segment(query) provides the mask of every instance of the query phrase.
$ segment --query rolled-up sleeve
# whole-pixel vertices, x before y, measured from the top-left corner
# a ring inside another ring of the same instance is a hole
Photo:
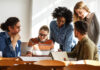
[[[74,31],[72,26],[70,26],[70,27],[67,31],[64,44],[64,51],[71,52],[71,50],[76,44],[76,42],[74,42]]]

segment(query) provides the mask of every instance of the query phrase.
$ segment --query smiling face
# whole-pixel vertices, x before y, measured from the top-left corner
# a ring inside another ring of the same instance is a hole
[[[38,36],[41,42],[42,41],[46,41],[48,38],[48,31],[42,29],[42,30],[39,31],[39,36]]]
[[[18,23],[12,27],[10,26],[8,27],[9,31],[12,35],[15,35],[19,33],[20,31],[20,22],[16,22]]]
[[[65,24],[66,20],[64,17],[61,17],[57,18],[57,24],[60,29],[64,24]]]
[[[80,18],[83,19],[87,16],[88,12],[84,9],[76,9],[75,11]]]

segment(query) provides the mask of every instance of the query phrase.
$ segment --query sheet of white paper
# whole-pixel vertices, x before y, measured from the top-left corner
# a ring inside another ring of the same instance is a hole
[[[50,57],[27,57],[21,56],[20,58],[24,61],[34,61],[47,60],[52,60],[52,58]]]

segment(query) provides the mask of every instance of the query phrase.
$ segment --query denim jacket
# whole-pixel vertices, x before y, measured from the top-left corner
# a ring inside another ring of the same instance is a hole
[[[18,39],[17,44],[15,49],[14,51],[13,47],[11,43],[11,40],[7,32],[1,32],[0,35],[0,51],[2,51],[3,58],[4,57],[17,57],[21,55],[21,47],[20,49],[21,41],[19,40]]]
[[[72,48],[76,45],[77,41],[78,40],[75,40],[73,29],[74,28],[71,22],[69,25],[65,26],[67,25],[62,26],[64,27],[58,28],[56,21],[52,21],[50,24],[50,39],[54,41],[52,42],[55,42],[59,43],[60,46],[61,44],[63,49],[60,50],[70,52]]]

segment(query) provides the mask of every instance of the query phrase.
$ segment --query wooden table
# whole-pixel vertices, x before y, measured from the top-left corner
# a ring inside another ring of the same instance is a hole
[[[23,61],[19,58],[0,58],[0,70],[54,70],[52,69],[59,70],[90,70],[88,69],[93,70],[100,70],[100,62],[98,61],[89,60],[75,61],[63,61],[49,60],[43,60],[35,62],[33,61]],[[80,63],[83,62],[82,64]]]
[[[6,70],[10,67],[16,66],[19,65],[32,64],[35,62],[31,61],[23,61],[19,58],[6,58],[0,57],[0,70]]]
[[[54,60],[56,61],[52,60],[46,60],[47,64],[48,63],[51,65],[42,66],[44,65],[39,65],[37,60],[37,63],[33,62],[35,61],[23,61],[19,58],[0,58],[0,67],[1,69],[0,70],[53,70],[55,68],[57,70],[63,70],[63,67],[65,67],[65,63],[61,62],[62,61],[58,61]],[[45,60],[44,62],[41,64],[45,63]]]

